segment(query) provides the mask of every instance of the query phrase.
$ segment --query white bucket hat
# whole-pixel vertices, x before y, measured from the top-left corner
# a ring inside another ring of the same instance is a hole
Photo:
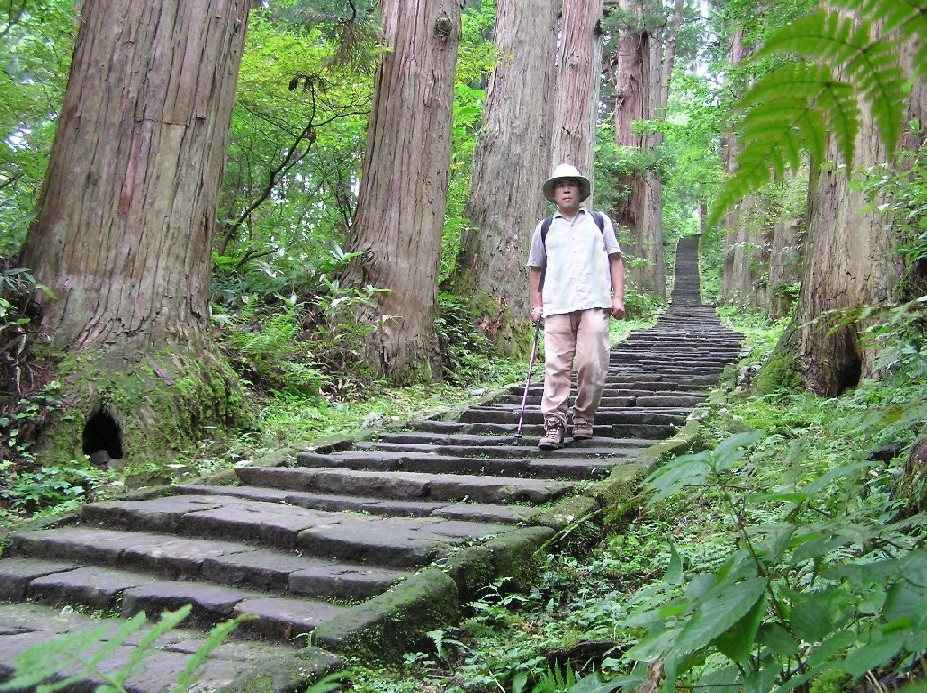
[[[591,188],[589,180],[580,174],[576,167],[565,163],[557,166],[554,170],[552,175],[543,185],[543,193],[546,199],[551,202],[556,202],[553,195],[554,186],[560,179],[573,179],[578,183],[579,191],[580,201],[584,201],[590,194]]]

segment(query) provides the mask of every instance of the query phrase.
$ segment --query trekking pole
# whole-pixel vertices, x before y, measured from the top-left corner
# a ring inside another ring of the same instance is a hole
[[[531,376],[537,353],[541,324],[540,320],[536,324],[532,349],[529,361],[527,376],[521,404],[519,419],[516,432],[514,436],[516,440],[516,444],[519,444],[522,436],[523,419],[530,385]]]

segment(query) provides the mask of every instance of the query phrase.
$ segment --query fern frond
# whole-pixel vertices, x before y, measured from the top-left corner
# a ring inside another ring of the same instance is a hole
[[[806,137],[815,136],[814,141],[805,141],[804,146],[814,156],[813,161],[821,163],[827,142],[826,131],[822,131],[818,125],[821,114],[826,125],[835,135],[838,148],[848,165],[852,165],[855,148],[855,136],[859,129],[860,111],[852,86],[833,78],[828,67],[816,64],[791,64],[769,73],[756,83],[742,98],[737,108],[746,110],[745,122],[773,120],[773,112],[782,117],[782,122],[778,124],[781,129],[796,129]],[[741,134],[740,139],[744,147],[749,147],[749,139]],[[818,116],[806,116],[811,112],[818,112]]]
[[[772,103],[783,99],[796,98],[811,100],[815,99],[828,82],[834,81],[830,69],[823,65],[806,63],[786,65],[767,74],[753,85],[741,98],[737,106],[738,110],[750,109],[759,104]]]
[[[817,10],[782,27],[771,35],[754,55],[756,59],[776,55],[793,55],[840,64],[852,59],[856,51],[854,47],[859,40],[862,33],[852,19],[832,12]],[[870,23],[865,23],[866,34]]]
[[[827,126],[836,140],[837,148],[847,167],[848,171],[852,169],[855,155],[856,136],[859,130],[862,116],[858,101],[852,86],[844,82],[832,81],[820,93],[817,100],[818,109],[824,114],[824,119]],[[826,148],[826,137],[822,145]]]
[[[874,120],[891,155],[894,151],[903,127],[908,86],[903,72],[897,60],[897,46],[887,42],[876,40],[860,51],[855,58],[846,65],[848,79],[859,87],[863,97],[870,105]]]
[[[870,104],[874,120],[891,156],[901,133],[904,121],[907,84],[897,57],[897,46],[894,42],[873,38],[872,22],[867,19],[858,22],[833,12],[817,11],[774,33],[757,55],[786,53],[837,64],[844,68],[847,80],[857,86],[864,99]]]
[[[779,143],[783,157],[783,164],[787,164],[789,168],[796,169],[800,168],[803,149],[803,130],[796,125],[804,120],[809,107],[808,101],[800,98],[778,100],[753,110],[739,123],[737,136],[740,143],[756,143],[769,139]],[[775,168],[775,177],[780,177],[784,173],[783,169]]]
[[[761,156],[761,152],[759,148],[751,150],[752,157],[748,158],[743,157],[743,151],[738,157],[738,164],[733,174],[727,178],[723,186],[716,196],[709,214],[708,225],[715,225],[727,211],[732,208],[751,192],[762,188],[770,179],[770,172],[769,159]],[[770,139],[765,149],[767,156],[771,157],[776,144]]]
[[[802,152],[808,151],[814,166],[824,161],[829,134],[834,134],[838,148],[848,164],[852,163],[860,120],[860,110],[852,85],[833,79],[827,67],[813,64],[792,64],[767,74],[744,97],[738,106],[746,112],[737,127],[737,140],[741,148],[736,157],[736,168],[715,200],[710,223],[716,222],[727,208],[735,204],[748,194],[766,184],[772,177],[780,178],[787,169],[798,170],[802,164]]]
[[[836,9],[841,9],[852,12],[859,18],[882,23],[881,31],[888,33],[900,28],[907,37],[913,37],[909,32],[925,37],[927,33],[922,29],[927,23],[927,2],[923,0],[826,0],[825,4]],[[919,31],[917,25],[922,25]]]

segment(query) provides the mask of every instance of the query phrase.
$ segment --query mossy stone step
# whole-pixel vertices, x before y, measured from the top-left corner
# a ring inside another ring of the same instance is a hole
[[[112,567],[141,572],[153,579],[186,580],[201,580],[228,586],[270,591],[279,594],[355,600],[369,598],[408,576],[406,572],[321,559],[237,542],[186,538],[169,535],[140,532],[129,532],[75,526],[19,533],[12,537],[18,555],[61,559],[46,566],[38,565],[32,569],[60,573],[75,567],[77,561],[93,556],[92,563],[104,567]],[[13,581],[17,568],[14,558],[12,563],[0,561],[0,589],[10,583],[10,592],[0,591],[0,598],[12,599],[25,588],[22,580]],[[36,583],[31,581],[30,596],[35,596]]]
[[[254,486],[227,486],[179,485],[174,487],[176,493],[201,494],[222,494],[270,502],[279,502],[301,507],[332,512],[356,512],[373,514],[386,517],[396,516],[421,517],[431,516],[449,519],[467,519],[471,521],[511,524],[529,523],[544,510],[530,506],[442,502],[432,501],[409,501],[389,500],[351,495],[316,494]]]
[[[523,502],[538,504],[553,501],[571,491],[575,484],[571,482],[504,476],[459,475],[395,471],[382,472],[339,468],[258,468],[240,467],[235,472],[247,484],[303,491],[317,491],[340,494],[354,493],[385,499],[408,500],[457,501],[465,499],[481,503],[504,504]]]

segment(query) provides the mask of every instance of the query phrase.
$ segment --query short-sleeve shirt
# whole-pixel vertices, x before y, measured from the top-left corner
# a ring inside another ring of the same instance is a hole
[[[541,268],[545,273],[542,294],[544,317],[593,308],[610,308],[612,304],[611,279],[609,255],[622,253],[612,222],[607,215],[603,215],[603,231],[599,229],[591,213],[581,208],[571,222],[558,212],[554,216],[546,236],[546,243],[541,240],[541,222],[536,226],[531,242],[528,267]]]

